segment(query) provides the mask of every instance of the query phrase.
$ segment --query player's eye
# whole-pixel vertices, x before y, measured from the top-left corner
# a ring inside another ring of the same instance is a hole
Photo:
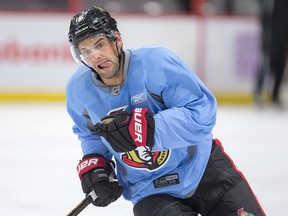
[[[89,50],[81,50],[82,55],[85,56],[89,56],[91,53],[91,51]]]
[[[98,43],[97,43],[96,47],[98,48],[96,49],[100,49],[103,48],[105,44],[103,43],[105,42],[100,42]]]

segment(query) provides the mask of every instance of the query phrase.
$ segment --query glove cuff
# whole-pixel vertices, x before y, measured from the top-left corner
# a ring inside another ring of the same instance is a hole
[[[77,166],[77,170],[80,180],[81,180],[84,173],[88,172],[93,169],[102,168],[106,169],[107,167],[106,161],[104,157],[100,155],[93,155],[86,157],[85,155],[82,160],[81,159]]]

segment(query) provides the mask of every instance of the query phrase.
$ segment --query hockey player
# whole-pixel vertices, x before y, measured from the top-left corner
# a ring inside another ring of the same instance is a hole
[[[117,28],[116,20],[106,11],[97,7],[92,7],[72,17],[68,36],[71,46],[71,52],[76,61],[83,63],[70,79],[67,88],[67,109],[75,124],[73,128],[74,133],[78,135],[84,155],[77,167],[83,191],[86,195],[92,190],[96,191],[97,199],[92,203],[96,206],[106,206],[118,199],[121,195],[134,204],[133,211],[135,216],[152,216],[207,215],[222,216],[247,214],[256,216],[265,215],[251,189],[243,176],[235,167],[233,163],[224,151],[220,141],[212,137],[212,132],[216,119],[216,100],[212,94],[187,65],[173,53],[166,48],[158,47],[146,47],[134,49],[124,49],[121,35]],[[109,177],[113,170],[110,160],[116,161],[117,167],[117,181],[110,181]]]
[[[255,101],[258,105],[262,105],[264,101],[265,91],[265,84],[267,77],[272,85],[272,89],[268,89],[268,99],[271,103],[277,107],[281,108],[285,108],[285,106],[281,99],[281,90],[285,76],[285,69],[287,64],[288,50],[288,12],[288,0],[261,0],[262,7],[261,20],[262,33],[261,34],[262,58],[262,62],[256,75],[255,96]]]

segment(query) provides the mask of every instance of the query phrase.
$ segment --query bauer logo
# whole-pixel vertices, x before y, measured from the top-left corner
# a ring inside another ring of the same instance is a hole
[[[146,101],[147,97],[146,92],[145,92],[138,94],[131,97],[131,104],[133,105],[138,104],[144,101]]]

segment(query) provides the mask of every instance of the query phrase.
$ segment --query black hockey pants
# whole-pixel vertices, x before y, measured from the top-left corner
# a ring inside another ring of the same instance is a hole
[[[264,210],[261,207],[254,194],[242,173],[236,168],[233,162],[225,152],[219,140],[214,139],[210,158],[203,176],[196,191],[192,197],[185,199],[181,199],[165,194],[159,194],[147,197],[142,200],[134,206],[133,211],[135,216],[194,216],[200,215],[203,216],[265,216]]]

